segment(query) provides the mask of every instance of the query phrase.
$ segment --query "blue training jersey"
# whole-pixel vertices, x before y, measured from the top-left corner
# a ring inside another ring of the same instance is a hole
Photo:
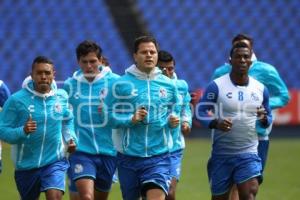
[[[167,132],[168,118],[172,112],[177,113],[178,109],[177,105],[178,101],[178,93],[175,85],[168,77],[164,76],[158,68],[156,68],[149,74],[143,73],[134,65],[126,70],[126,74],[124,75],[114,83],[105,101],[107,105],[107,111],[109,115],[109,121],[112,127],[116,129],[113,138],[115,146],[120,153],[127,155],[141,157],[150,157],[154,155],[158,155],[169,151],[169,145],[168,147],[169,138]],[[148,114],[144,120],[134,125],[131,120],[136,110],[143,107],[148,111]]]
[[[211,82],[205,91],[203,96],[199,103],[198,110],[196,117],[202,124],[208,127],[212,120],[216,118],[219,119],[230,118],[232,121],[232,128],[228,133],[218,129],[212,129],[213,146],[212,153],[217,155],[248,153],[257,153],[258,138],[255,127],[258,123],[265,128],[269,126],[272,120],[271,111],[270,112],[268,90],[260,82],[250,77],[247,86],[239,86],[234,84],[231,80],[229,74],[227,74]],[[257,107],[263,106],[267,112],[268,124],[262,124],[257,118]],[[207,111],[212,111],[214,115],[210,116]]]
[[[177,79],[176,74],[175,76],[172,80],[176,86],[178,91],[179,103],[179,111],[176,115],[180,117],[180,123],[178,124],[182,124],[184,122],[188,122],[190,129],[192,125],[192,116],[190,104],[191,98],[188,90],[188,86],[187,82],[183,80]],[[172,138],[170,141],[170,152],[173,152],[185,148],[185,140],[183,135],[181,131],[181,126],[179,125],[179,126],[174,128],[170,128],[170,137]]]
[[[3,110],[0,114],[0,139],[8,143],[13,144],[12,149],[12,156],[16,170],[27,170],[45,166],[61,159],[65,156],[64,146],[64,142],[67,143],[72,138],[76,144],[77,142],[74,131],[73,116],[68,104],[67,93],[63,90],[58,90],[54,87],[48,94],[43,94],[36,92],[33,88],[33,81],[29,80],[24,86],[24,88],[9,97],[3,108]],[[33,120],[37,122],[37,130],[34,132],[26,135],[23,129],[31,114]],[[69,139],[63,142],[64,138],[68,138]]]
[[[112,140],[112,128],[108,126],[108,118],[106,114],[102,112],[103,101],[108,92],[109,85],[119,78],[119,75],[113,73],[109,67],[100,66],[100,72],[92,82],[87,81],[81,70],[75,72],[72,78],[67,79],[64,84],[64,88],[69,95],[69,101],[73,108],[75,126],[75,130],[78,140],[78,145],[76,151],[92,154],[102,154],[114,156],[116,155],[116,151],[114,148]]]
[[[269,102],[270,107],[272,110],[275,109],[280,108],[284,106],[288,103],[290,98],[288,90],[285,84],[281,78],[275,67],[269,64],[259,61],[255,60],[250,67],[249,70],[248,74],[260,82],[264,84],[267,89],[268,89],[270,97]],[[213,80],[224,75],[225,74],[229,73],[231,70],[231,65],[227,63],[225,63],[225,64],[217,68],[214,72],[212,78]],[[269,134],[271,130],[271,125],[268,129],[258,126],[257,128],[257,132],[260,136],[264,136]]]

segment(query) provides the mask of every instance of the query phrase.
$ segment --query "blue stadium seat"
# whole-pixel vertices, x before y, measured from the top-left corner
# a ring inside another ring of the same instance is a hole
[[[296,63],[296,57],[299,51],[299,45],[292,45],[300,42],[300,35],[297,29],[297,23],[300,19],[300,14],[296,8],[300,6],[300,2],[296,0],[286,1],[246,1],[241,4],[239,0],[224,1],[199,1],[195,0],[185,1],[176,0],[170,1],[158,1],[144,0],[142,1],[137,1],[139,8],[142,12],[151,32],[158,38],[161,46],[167,50],[171,50],[176,57],[177,66],[179,66],[177,72],[180,76],[188,81],[191,88],[195,88],[204,87],[209,82],[211,74],[215,68],[227,61],[231,40],[234,35],[241,32],[251,35],[254,39],[255,44],[254,48],[260,59],[266,62],[269,62],[279,67],[279,71],[286,71],[284,67],[292,63]],[[300,67],[298,63],[293,69],[296,71],[287,70],[290,75],[286,75],[290,79],[286,79],[288,87],[299,88],[300,80],[296,78],[294,74],[300,74]],[[156,6],[152,6],[153,2],[164,5],[158,8]],[[180,66],[188,66],[181,69]],[[196,76],[196,71],[199,71]]]
[[[163,0],[157,1],[143,0],[137,1],[137,7],[142,15],[150,31],[158,40],[162,49],[169,50],[175,55],[176,61],[178,67],[177,72],[180,77],[186,79],[192,89],[206,86],[214,69],[227,61],[231,40],[234,35],[240,32],[249,33],[254,39],[254,48],[258,58],[276,66],[289,88],[300,88],[300,79],[295,75],[300,74],[300,67],[298,63],[300,36],[298,29],[300,18],[299,8],[300,4],[299,0],[281,1],[266,0],[262,1],[244,1],[242,5],[239,0],[221,1],[201,0],[191,0],[187,1],[177,0]],[[118,73],[123,74],[125,68],[132,64],[131,52],[127,52],[122,39],[107,7],[104,0],[85,1],[59,0],[45,1],[41,0],[27,1],[20,1],[2,0],[0,8],[1,69],[0,78],[6,81],[13,91],[19,89],[24,78],[29,72],[32,59],[38,55],[45,55],[53,59],[57,68],[57,78],[63,80],[72,75],[73,71],[78,68],[75,53],[75,49],[78,43],[86,39],[91,39],[97,41],[103,49],[103,53],[107,56],[114,70]]]
[[[26,1],[19,1],[15,2],[8,0],[2,0],[0,8],[0,15],[2,22],[0,24],[0,36],[3,40],[0,57],[1,61],[1,69],[3,69],[0,78],[6,81],[14,92],[19,89],[23,80],[30,70],[32,60],[38,55],[45,55],[50,57],[54,62],[57,67],[56,79],[63,80],[72,75],[73,71],[78,69],[75,53],[75,49],[78,43],[86,39],[91,39],[96,41],[101,44],[105,54],[110,60],[111,66],[123,66],[115,69],[119,72],[124,72],[123,68],[132,61],[122,41],[104,1],[78,1],[68,0],[62,1],[58,0],[48,1],[37,0],[28,2]]]

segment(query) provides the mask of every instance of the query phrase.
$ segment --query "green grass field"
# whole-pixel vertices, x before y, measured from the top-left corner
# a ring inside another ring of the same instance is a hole
[[[300,161],[299,157],[300,153],[300,138],[295,139],[273,139],[271,143],[268,161],[265,174],[265,182],[261,187],[257,199],[262,200],[294,200],[299,199],[300,193]],[[210,199],[210,194],[206,171],[206,164],[210,151],[210,140],[206,139],[188,139],[183,164],[182,176],[177,189],[177,200],[206,200]],[[13,175],[14,168],[10,159],[10,147],[6,144],[4,144],[3,149],[3,155],[2,155],[4,164],[3,169],[4,170],[0,176],[0,200],[6,200],[10,199],[14,200],[18,199],[18,194],[15,185]],[[120,200],[121,196],[118,184],[114,184],[109,200]],[[69,199],[66,194],[63,199]],[[43,194],[40,199],[45,199]]]

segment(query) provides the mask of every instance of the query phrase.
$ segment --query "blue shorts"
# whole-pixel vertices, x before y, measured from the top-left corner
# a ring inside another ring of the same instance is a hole
[[[73,181],[84,178],[93,179],[95,182],[95,189],[99,191],[106,192],[110,191],[112,183],[112,179],[116,169],[116,164],[117,164],[115,156],[111,156],[99,154],[95,155],[85,153],[81,152],[75,152],[69,157],[70,165],[70,169],[68,174],[72,180],[70,186],[71,191],[75,192],[74,189],[74,185]]]
[[[171,163],[170,170],[170,174],[172,178],[176,178],[176,179],[178,182],[181,174],[181,167],[183,155],[183,150],[181,149],[170,153],[170,159]]]
[[[28,200],[37,199],[41,192],[47,191],[49,189],[55,189],[60,190],[64,192],[65,188],[65,177],[66,171],[69,166],[68,160],[65,159],[58,161],[49,165],[39,168],[28,170],[15,170],[15,178],[16,184],[22,200]]]
[[[226,155],[212,155],[208,162],[207,168],[209,181],[212,194],[215,195],[220,195],[224,194],[229,191],[229,190],[233,184],[240,184],[254,177],[261,177],[261,160],[257,154],[250,154]]]
[[[67,172],[68,176],[68,187],[70,192],[78,192],[77,188],[76,187],[75,181],[74,181],[70,178],[71,176],[71,171],[72,171],[70,167],[69,167]],[[113,176],[112,181],[113,183],[117,183],[119,179],[118,180],[118,175],[117,170],[116,170]]]
[[[269,140],[259,140],[258,149],[258,154],[261,159],[262,165],[262,173],[264,170],[268,154],[269,146]]]
[[[261,175],[262,174],[260,178],[258,179],[260,184],[263,182],[263,174],[267,159],[269,147],[269,140],[259,140],[258,149],[258,155],[261,159],[262,167]]]
[[[76,186],[75,181],[72,180],[71,175],[72,177],[71,173],[72,171],[70,166],[67,171],[68,179],[68,184],[69,192],[78,192]]]
[[[123,200],[130,200],[137,199],[141,196],[145,197],[147,190],[155,188],[159,188],[167,194],[169,189],[171,177],[170,176],[170,162],[169,153],[144,158],[142,157],[137,157],[129,156],[119,153],[118,154],[118,172],[119,178],[122,194]]]

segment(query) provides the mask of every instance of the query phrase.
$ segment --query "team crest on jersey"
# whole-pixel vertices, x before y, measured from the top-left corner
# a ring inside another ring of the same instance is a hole
[[[167,96],[167,90],[166,89],[161,87],[159,90],[159,97],[162,98],[166,98]]]
[[[104,98],[107,96],[108,92],[109,91],[105,88],[104,88],[100,90],[99,94],[100,100],[106,99]]]
[[[251,94],[251,100],[255,101],[259,101],[259,98],[257,94],[253,92]]]
[[[57,102],[58,103],[55,103],[54,107],[54,111],[57,113],[61,113],[62,112],[62,108],[61,104]]]

